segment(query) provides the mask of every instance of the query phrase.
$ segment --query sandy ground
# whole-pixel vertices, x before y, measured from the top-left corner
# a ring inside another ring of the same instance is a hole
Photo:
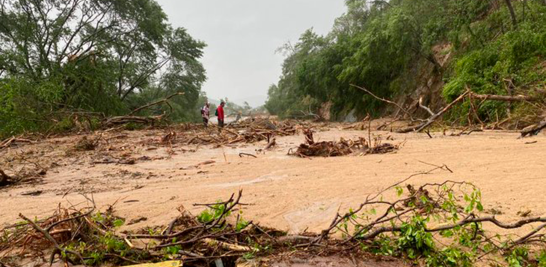
[[[413,174],[433,169],[429,164],[446,165],[454,172],[437,171],[432,174],[414,177],[409,183],[418,184],[448,180],[472,182],[481,188],[486,209],[502,210],[501,220],[519,219],[517,212],[531,210],[531,216],[546,216],[546,136],[542,135],[528,139],[517,139],[518,133],[500,132],[478,132],[467,136],[453,137],[434,132],[432,140],[425,134],[394,134],[387,132],[377,132],[384,137],[392,136],[394,143],[406,142],[399,151],[393,154],[305,159],[288,156],[287,151],[304,141],[302,135],[277,138],[278,147],[255,158],[239,157],[240,152],[256,154],[256,149],[263,148],[265,143],[220,148],[188,146],[176,146],[171,149],[163,146],[151,147],[148,143],[162,136],[161,130],[120,133],[117,138],[130,143],[125,147],[116,147],[117,154],[129,153],[134,157],[147,156],[146,160],[138,160],[136,165],[94,164],[99,158],[106,156],[96,152],[67,153],[79,137],[70,137],[51,139],[35,145],[29,145],[1,153],[0,157],[9,157],[15,154],[38,154],[53,167],[39,184],[18,186],[0,190],[0,228],[18,221],[18,214],[41,217],[52,214],[59,204],[86,206],[82,193],[92,195],[100,208],[114,203],[119,215],[129,220],[143,217],[147,220],[126,227],[130,230],[147,226],[166,225],[179,214],[176,208],[183,206],[196,215],[201,208],[192,207],[194,203],[208,203],[227,198],[242,188],[244,192],[243,202],[253,204],[244,210],[243,216],[249,220],[295,233],[305,231],[319,231],[329,224],[338,210],[347,210],[358,205],[369,194],[375,193]],[[344,131],[334,128],[315,135],[321,140],[329,140],[367,136],[365,131]],[[191,167],[206,161],[216,162],[198,167]],[[37,196],[25,195],[39,191]]]

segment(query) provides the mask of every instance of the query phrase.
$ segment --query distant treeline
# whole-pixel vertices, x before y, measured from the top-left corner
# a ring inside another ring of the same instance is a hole
[[[330,33],[320,37],[311,29],[302,34],[298,42],[294,44],[287,44],[281,49],[287,56],[284,62],[282,75],[278,83],[270,87],[266,107],[271,113],[286,117],[318,112],[325,102],[331,104],[330,112],[334,119],[341,119],[352,111],[362,117],[367,114],[378,115],[383,112],[386,104],[351,86],[353,84],[364,87],[381,97],[395,99],[410,94],[420,86],[426,86],[422,71],[430,68],[429,76],[436,76],[443,83],[438,96],[442,101],[451,101],[470,87],[476,93],[505,95],[518,93],[531,94],[546,88],[546,1],[540,0],[511,1],[507,0],[402,0],[382,1],[346,0],[347,12],[336,20]],[[479,104],[477,113],[480,120],[493,121],[507,116],[510,111],[514,115],[533,114],[533,107],[525,104],[512,105],[490,101]],[[471,104],[467,101],[450,112],[449,118],[465,123]],[[448,62],[440,62],[439,58],[446,58]]]

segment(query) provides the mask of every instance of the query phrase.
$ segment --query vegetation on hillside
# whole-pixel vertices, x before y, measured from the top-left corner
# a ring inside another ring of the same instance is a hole
[[[304,32],[296,44],[287,44],[281,49],[287,56],[283,64],[283,73],[278,83],[270,87],[267,108],[271,113],[287,118],[310,112],[317,112],[325,103],[330,102],[333,118],[341,119],[353,110],[359,116],[364,116],[368,113],[377,115],[384,111],[385,104],[350,85],[363,86],[380,97],[395,99],[408,96],[420,86],[426,86],[432,76],[444,81],[443,92],[432,92],[442,96],[445,102],[452,100],[469,88],[478,93],[503,95],[518,94],[533,95],[546,87],[546,3],[541,0],[513,1],[505,0],[410,0],[373,1],[355,0],[346,0],[347,12],[337,19],[331,32],[324,36],[319,36],[311,30]],[[478,118],[483,121],[492,121],[508,116],[509,112],[520,115],[536,116],[539,111],[531,105],[522,104],[509,106],[505,103],[485,101],[478,106]],[[466,101],[451,112],[449,117],[454,120],[465,119],[470,108],[470,101]],[[439,59],[449,59],[443,63]]]
[[[172,27],[161,7],[153,0],[120,1],[116,0],[93,0],[89,1],[73,0],[9,0],[0,2],[0,136],[32,131],[71,127],[76,119],[86,116],[109,116],[123,114],[150,102],[181,91],[184,95],[174,98],[171,103],[175,120],[191,120],[199,117],[198,102],[204,102],[205,97],[199,89],[206,78],[204,68],[200,62],[205,44],[192,38],[185,29]],[[147,110],[152,115],[162,110]]]

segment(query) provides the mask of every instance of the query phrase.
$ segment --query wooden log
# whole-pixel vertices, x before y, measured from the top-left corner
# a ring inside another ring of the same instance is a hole
[[[546,128],[546,119],[541,122],[537,124],[527,127],[521,131],[521,138],[528,136],[531,136],[536,135]]]
[[[475,99],[486,100],[493,100],[498,101],[513,102],[534,101],[538,100],[538,98],[533,96],[527,96],[523,95],[511,96],[497,95],[485,94],[481,94],[471,93],[471,97]]]

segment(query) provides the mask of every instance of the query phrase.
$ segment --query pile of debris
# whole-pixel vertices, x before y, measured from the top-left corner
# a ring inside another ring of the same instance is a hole
[[[341,138],[339,142],[335,141],[331,141],[315,142],[312,130],[306,128],[304,131],[306,142],[300,145],[294,153],[291,149],[288,154],[303,157],[331,157],[344,156],[356,153],[363,155],[368,154],[381,154],[390,153],[398,150],[400,145],[395,145],[388,143],[381,143],[380,138],[376,138],[372,145],[365,138],[361,137],[357,140],[348,140]]]
[[[176,266],[233,266],[246,259],[262,259],[274,257],[313,256],[350,255],[353,260],[370,256],[389,249],[391,255],[402,258],[407,257],[415,262],[415,256],[437,260],[439,266],[453,266],[453,260],[445,256],[443,246],[464,254],[468,245],[477,248],[472,254],[466,254],[464,259],[468,266],[481,260],[496,259],[500,256],[513,255],[521,248],[531,251],[531,243],[538,252],[546,248],[543,241],[546,217],[527,217],[517,221],[507,222],[500,221],[494,216],[480,216],[479,212],[482,208],[480,190],[470,183],[449,181],[418,186],[407,185],[408,193],[402,187],[413,175],[375,194],[367,195],[364,202],[347,212],[338,212],[329,227],[318,234],[306,232],[299,235],[289,235],[282,231],[265,228],[243,219],[241,209],[248,205],[241,203],[242,191],[225,201],[208,204],[194,204],[206,208],[198,216],[192,216],[182,206],[178,210],[181,214],[167,225],[143,229],[136,232],[124,232],[119,230],[127,221],[115,215],[113,205],[103,212],[97,210],[93,198],[87,198],[90,204],[89,208],[77,209],[73,206],[68,209],[61,208],[51,217],[41,220],[20,214],[21,221],[0,231],[0,266],[20,266],[22,262],[32,261],[34,267],[44,263],[48,260],[51,265],[57,258],[66,265],[117,266],[172,260],[180,261]],[[485,230],[492,227],[499,229],[526,229],[527,233],[517,239]],[[523,266],[543,266],[534,259],[525,257]],[[421,236],[426,241],[406,243],[407,235]],[[429,172],[440,169],[449,171],[446,165],[438,166]],[[131,224],[147,219],[142,217],[127,223]],[[424,223],[433,220],[437,222],[435,227]],[[386,192],[397,191],[396,197]],[[478,229],[477,224],[489,225]],[[444,243],[434,242],[441,237]],[[459,245],[463,237],[467,243]]]
[[[180,136],[179,141],[186,144],[212,145],[227,145],[241,143],[254,143],[262,141],[266,141],[269,143],[272,139],[272,137],[281,136],[288,136],[297,134],[299,130],[305,127],[302,123],[294,121],[286,121],[280,122],[267,119],[258,119],[254,120],[247,120],[228,125],[224,128],[220,130],[214,127],[204,128],[185,132]]]
[[[60,208],[50,217],[42,220],[30,219],[22,214],[18,215],[22,221],[3,230],[0,242],[0,266],[15,266],[24,259],[32,258],[36,262],[49,260],[48,264],[55,262],[57,258],[66,264],[96,266],[108,263],[117,266],[161,261],[166,259],[183,261],[184,266],[207,266],[220,259],[225,265],[234,266],[236,260],[247,255],[267,255],[270,251],[257,248],[255,244],[269,244],[271,250],[287,251],[291,244],[303,241],[309,243],[313,238],[301,236],[288,236],[285,232],[264,228],[243,219],[238,211],[247,204],[240,203],[242,195],[241,190],[238,195],[233,194],[228,201],[211,204],[194,204],[206,208],[199,216],[193,216],[182,207],[178,208],[180,215],[166,226],[142,229],[136,232],[122,232],[118,229],[125,224],[125,219],[115,215],[113,206],[102,212],[97,210],[93,199],[87,198],[91,206],[83,209],[69,208]],[[238,214],[235,219],[232,214]]]

